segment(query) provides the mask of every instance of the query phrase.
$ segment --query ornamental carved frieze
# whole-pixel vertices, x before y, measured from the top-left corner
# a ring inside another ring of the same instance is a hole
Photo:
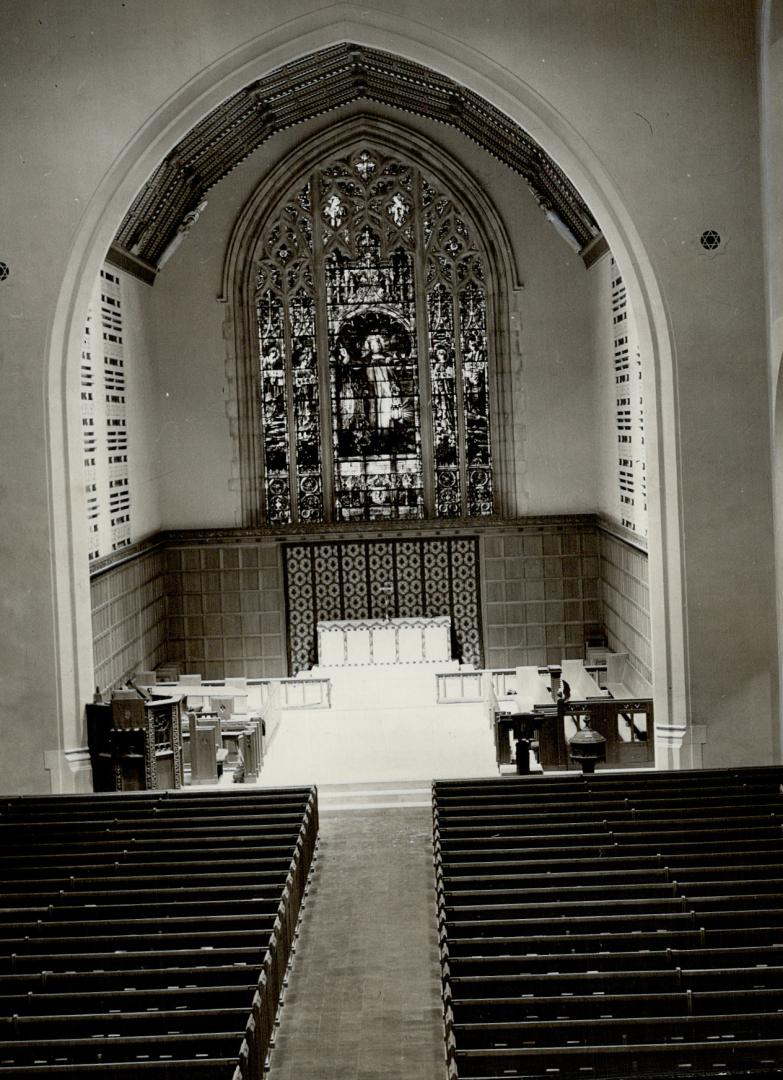
[[[112,244],[112,258],[154,276],[169,250],[203,207],[206,193],[265,142],[280,131],[358,100],[374,101],[453,126],[524,179],[544,211],[554,212],[583,249],[591,245],[601,233],[590,211],[570,181],[536,141],[493,105],[448,77],[393,54],[343,42],[287,64],[227,98],[189,131],[160,163],[139,192],[123,220]],[[392,211],[402,224],[405,208],[400,196]]]

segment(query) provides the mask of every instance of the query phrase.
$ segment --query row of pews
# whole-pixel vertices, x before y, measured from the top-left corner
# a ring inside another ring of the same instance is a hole
[[[39,1076],[100,1076],[154,1080],[207,1077],[211,1080],[260,1080],[315,848],[318,826],[317,790],[294,788],[4,798],[0,807],[0,1080]]]
[[[438,782],[433,786],[435,862],[448,1068],[450,1078],[586,1078],[766,1076],[783,1074],[783,768],[629,773]]]

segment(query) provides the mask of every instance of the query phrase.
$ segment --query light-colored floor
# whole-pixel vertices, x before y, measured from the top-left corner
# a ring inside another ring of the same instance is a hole
[[[431,791],[429,784],[380,784],[319,788],[320,845],[270,1065],[269,1080],[445,1080],[444,1038],[442,1021],[432,849]]]
[[[491,711],[487,702],[437,704],[437,665],[379,665],[365,668],[324,669],[331,680],[331,709],[286,709],[269,743],[261,779],[263,785],[306,784],[330,784],[497,775]]]
[[[364,710],[289,710],[285,712],[268,749],[260,779],[262,785],[354,783],[497,775],[493,734],[486,708],[480,703],[436,706],[376,708]]]

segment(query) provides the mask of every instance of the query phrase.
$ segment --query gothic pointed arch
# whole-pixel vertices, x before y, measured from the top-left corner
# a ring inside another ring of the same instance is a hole
[[[144,280],[153,281],[170,251],[197,218],[206,194],[255,150],[277,133],[358,100],[372,101],[454,127],[524,179],[544,212],[554,216],[589,263],[604,244],[597,222],[572,182],[534,138],[489,102],[451,78],[397,54],[345,40],[299,57],[237,90],[197,122],[157,165],[127,211],[112,243],[111,258]]]
[[[487,518],[502,514],[508,467],[498,402],[506,397],[509,377],[508,291],[517,285],[508,242],[496,212],[463,168],[430,141],[389,121],[363,116],[332,126],[277,164],[246,203],[231,237],[224,266],[224,299],[228,305],[227,339],[234,344],[228,364],[236,387],[236,452],[244,525],[296,528],[335,523]]]

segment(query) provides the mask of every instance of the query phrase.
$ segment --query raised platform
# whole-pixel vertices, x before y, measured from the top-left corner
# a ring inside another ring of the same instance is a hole
[[[328,679],[330,684],[330,701],[332,709],[373,711],[377,708],[434,706],[437,702],[437,674],[445,672],[455,672],[459,670],[459,663],[453,659],[432,663],[370,665],[353,667],[343,666],[318,666],[306,674],[316,679]]]
[[[262,785],[286,783],[350,783],[362,781],[429,780],[433,777],[497,776],[491,711],[486,701],[437,705],[437,672],[459,670],[456,660],[438,664],[396,665],[368,668],[318,668],[312,674],[331,679],[331,709],[298,709],[287,712],[271,742],[260,781]]]
[[[366,713],[355,710],[310,711],[301,710],[286,716],[272,745],[260,779],[260,785],[299,783],[306,776],[317,784],[349,783],[358,781],[425,780],[434,777],[497,776],[490,721],[479,705],[466,704],[414,709],[378,709]]]

